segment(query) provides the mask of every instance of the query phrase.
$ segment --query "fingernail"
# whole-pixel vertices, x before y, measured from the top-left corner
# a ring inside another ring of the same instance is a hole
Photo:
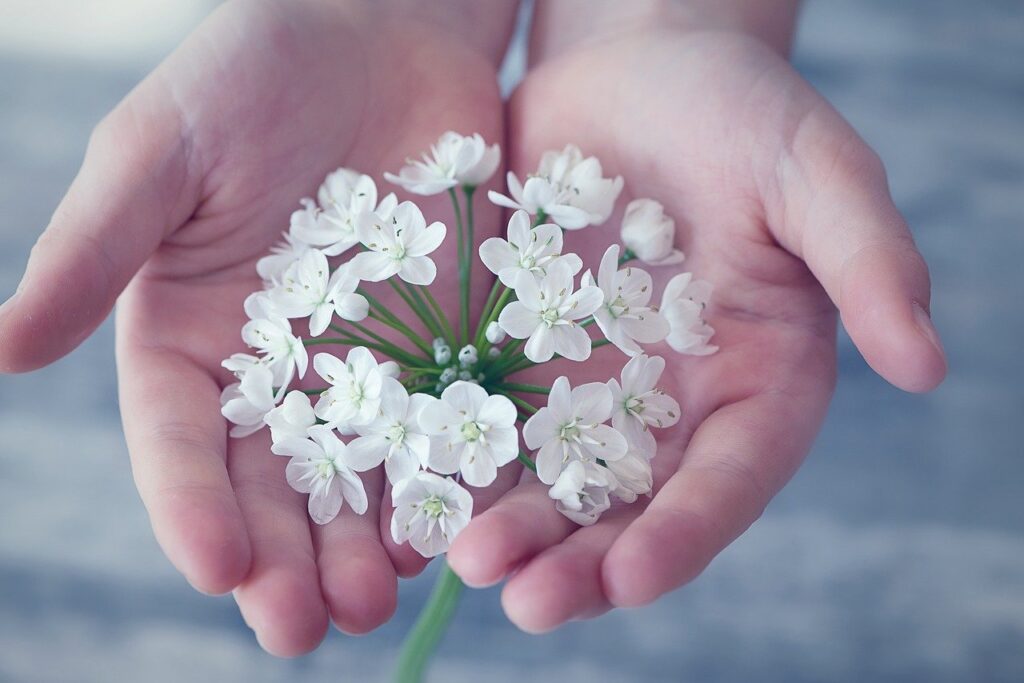
[[[942,357],[945,358],[945,352],[940,338],[929,315],[916,300],[913,304],[913,309],[917,327],[919,331],[926,340],[930,342]]]

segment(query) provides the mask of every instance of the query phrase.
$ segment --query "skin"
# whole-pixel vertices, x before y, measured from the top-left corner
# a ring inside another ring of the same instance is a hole
[[[544,486],[530,475],[457,537],[448,557],[453,568],[470,585],[486,586],[507,578],[501,601],[510,619],[527,632],[541,632],[618,607],[640,606],[695,578],[721,550],[748,528],[803,461],[822,422],[835,383],[836,311],[869,365],[896,386],[909,391],[930,391],[945,377],[945,356],[928,316],[928,270],[890,196],[882,163],[837,112],[794,71],[785,58],[789,35],[777,18],[796,15],[785,2],[775,5],[772,21],[754,17],[766,4],[724,3],[712,14],[696,4],[641,3],[630,17],[623,3],[541,2],[533,40],[533,68],[509,105],[511,164],[519,172],[530,170],[543,151],[572,141],[604,162],[607,174],[626,177],[625,199],[653,196],[678,223],[677,245],[688,255],[685,267],[716,286],[708,316],[722,351],[705,358],[680,357],[664,344],[646,351],[669,360],[661,385],[681,403],[683,418],[675,428],[660,431],[653,498],[607,512],[595,526],[579,528],[556,512]],[[548,366],[523,375],[524,380],[548,386],[558,374],[569,374],[573,382],[602,381],[626,359],[609,346],[581,366]],[[570,235],[565,246],[595,269],[606,245],[616,240],[619,214],[602,227]],[[657,295],[675,268],[652,268]],[[559,35],[558,28],[588,21],[575,35]]]
[[[344,164],[379,177],[450,129],[503,142],[503,114],[494,79],[516,8],[509,2],[384,3],[252,0],[225,4],[97,127],[79,174],[32,254],[20,289],[0,310],[0,371],[25,372],[57,360],[92,332],[117,301],[117,352],[122,412],[135,480],[165,554],[197,589],[210,593],[232,592],[263,648],[281,657],[306,653],[320,642],[331,620],[345,632],[363,633],[386,621],[394,611],[397,576],[414,575],[426,562],[389,541],[389,493],[379,472],[364,475],[372,510],[362,518],[347,510],[324,528],[308,522],[304,497],[289,489],[265,431],[243,440],[228,440],[217,397],[230,378],[218,362],[241,347],[242,299],[259,286],[254,263],[278,239],[299,197],[311,194],[327,172]],[[683,358],[652,348],[673,360],[662,383],[683,404],[683,421],[661,436],[655,496],[580,530],[555,512],[545,488],[510,465],[494,486],[475,496],[479,515],[455,542],[448,560],[467,583],[484,586],[508,578],[502,601],[511,620],[535,633],[618,606],[641,605],[694,577],[753,521],[800,464],[823,418],[835,378],[835,307],[870,365],[901,389],[932,389],[946,373],[944,355],[927,317],[929,290],[926,268],[890,198],[881,164],[838,114],[790,69],[784,58],[792,10],[760,17],[758,5],[638,3],[634,17],[615,16],[619,3],[540,2],[532,50],[533,69],[507,109],[511,167],[521,173],[534,167],[541,151],[573,141],[627,179],[627,195],[656,197],[680,226],[678,241],[691,269],[717,286],[709,316],[723,350],[709,359]],[[523,381],[547,382],[568,371],[574,383],[604,379],[625,359],[607,347],[593,364],[523,374]],[[615,217],[606,226],[570,236],[566,245],[594,267],[618,225]],[[443,306],[456,312],[453,238],[436,255]],[[478,206],[478,240],[501,232],[502,217],[482,200]],[[427,218],[452,223],[444,195],[421,203]],[[659,292],[669,273],[654,272]]]

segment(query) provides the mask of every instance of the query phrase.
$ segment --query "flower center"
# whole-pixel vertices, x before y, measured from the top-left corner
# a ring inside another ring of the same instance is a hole
[[[349,398],[352,403],[358,406],[363,402],[365,395],[363,386],[357,382],[352,382],[350,385]]]
[[[325,460],[318,463],[316,467],[317,476],[323,479],[327,479],[332,476],[335,470],[333,462]]]
[[[535,268],[537,261],[535,257],[531,255],[527,254],[522,257],[520,261],[520,266],[525,269],[529,270]]]
[[[541,313],[541,319],[549,328],[553,327],[560,318],[557,309],[548,308]]]
[[[392,258],[397,261],[403,260],[406,256],[406,249],[403,244],[399,243],[395,247],[391,255]]]
[[[480,439],[483,431],[477,423],[473,421],[467,421],[462,425],[461,432],[464,439],[468,442],[475,442]]]
[[[401,445],[404,440],[406,433],[406,428],[404,424],[396,423],[387,430],[385,437],[388,441],[392,442],[397,445]]]
[[[445,514],[446,508],[444,501],[439,497],[435,495],[425,500],[422,505],[422,509],[427,516],[435,518],[438,518]]]
[[[575,419],[571,422],[566,424],[561,427],[559,436],[564,441],[578,441],[581,431]]]
[[[624,408],[627,413],[630,413],[639,417],[645,407],[642,398],[631,396],[624,401]]]

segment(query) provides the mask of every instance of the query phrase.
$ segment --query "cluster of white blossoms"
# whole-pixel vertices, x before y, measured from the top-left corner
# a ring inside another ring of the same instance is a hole
[[[685,257],[675,246],[675,223],[654,199],[635,199],[625,208],[620,233],[622,243],[608,246],[594,271],[577,254],[564,251],[564,232],[599,225],[610,219],[623,186],[622,177],[606,178],[600,162],[572,145],[544,153],[537,170],[523,181],[508,173],[508,196],[490,191],[491,202],[514,210],[502,236],[475,245],[472,204],[475,188],[489,179],[500,165],[500,150],[480,137],[446,132],[422,159],[384,177],[416,195],[449,194],[454,204],[458,236],[458,271],[461,314],[454,326],[430,291],[439,270],[432,257],[449,231],[440,221],[428,224],[416,203],[380,195],[372,177],[344,168],[329,174],[314,198],[302,199],[282,242],[256,264],[264,287],[247,298],[242,339],[253,352],[234,354],[222,363],[239,380],[223,389],[222,410],[237,438],[268,428],[274,454],[290,458],[285,470],[289,485],[308,496],[309,515],[318,525],[330,522],[347,506],[354,514],[365,514],[369,501],[361,474],[381,466],[391,486],[392,536],[428,557],[443,553],[472,516],[473,498],[468,489],[491,486],[501,468],[515,462],[536,472],[559,511],[581,525],[593,524],[615,499],[629,504],[652,490],[657,441],[651,430],[674,426],[680,419],[680,405],[658,387],[667,362],[644,348],[660,343],[681,354],[706,355],[716,351],[704,314],[712,288],[685,271],[672,277],[656,300],[654,278],[634,262],[654,268],[679,265]],[[572,387],[568,376],[558,376],[549,387],[516,382],[516,374],[550,361],[587,361],[595,347],[612,344],[628,358],[618,378]],[[469,320],[471,261],[477,256],[496,279],[477,320]],[[393,306],[403,302],[428,334],[419,334]],[[366,284],[385,282],[394,296],[383,304]],[[314,354],[309,372],[309,346],[341,349]]]

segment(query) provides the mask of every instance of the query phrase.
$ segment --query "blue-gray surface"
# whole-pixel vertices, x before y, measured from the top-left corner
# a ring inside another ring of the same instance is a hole
[[[616,613],[539,638],[521,635],[502,619],[494,590],[470,595],[437,664],[437,680],[786,681],[1022,681],[1024,676],[1024,369],[1022,355],[1024,267],[1024,14],[1017,3],[889,2],[811,2],[804,17],[797,55],[799,67],[852,120],[887,161],[894,193],[933,268],[935,316],[946,341],[953,372],[941,390],[927,397],[904,396],[873,375],[844,337],[841,342],[841,378],[828,421],[809,461],[761,520],[695,583],[644,609]],[[277,681],[382,680],[390,657],[428,589],[429,577],[404,584],[398,617],[375,635],[357,640],[333,633],[314,655],[294,661],[277,661],[260,651],[229,598],[209,598],[193,593],[162,558],[132,486],[117,416],[110,322],[70,357],[37,374],[0,380],[0,681]],[[77,166],[90,127],[143,73],[0,53],[0,293],[13,292],[27,251]]]

